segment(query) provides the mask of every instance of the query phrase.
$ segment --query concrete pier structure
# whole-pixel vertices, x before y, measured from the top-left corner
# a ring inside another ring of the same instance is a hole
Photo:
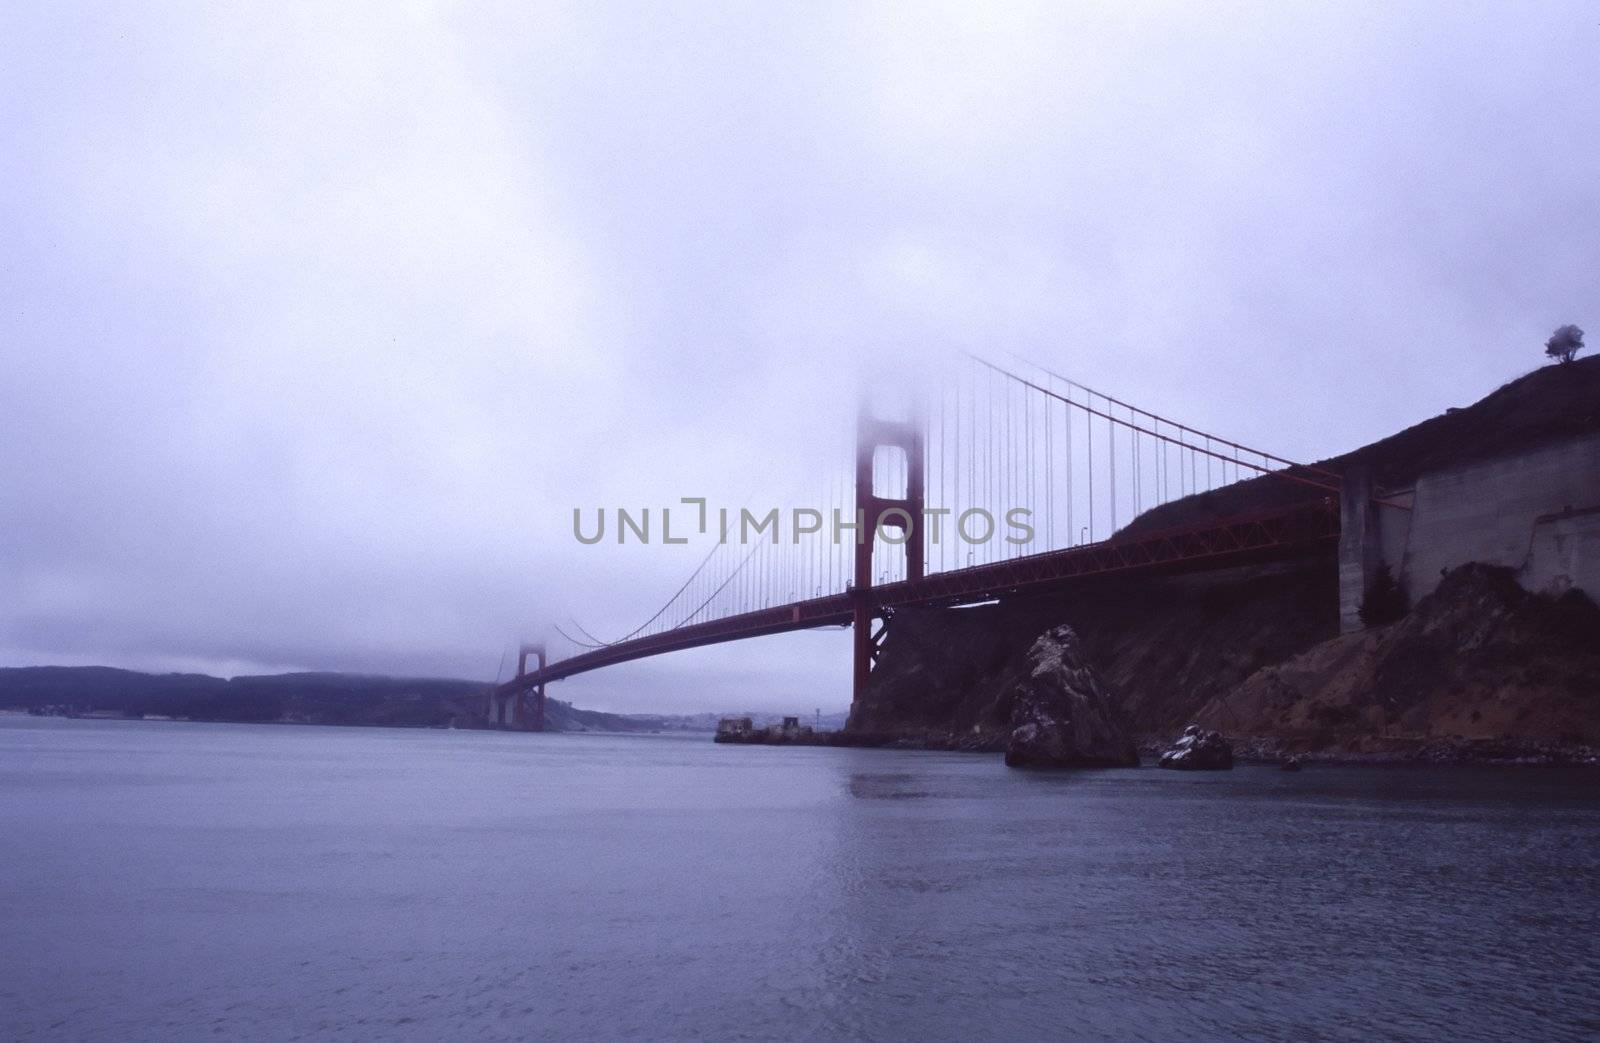
[[[1600,435],[1574,439],[1459,468],[1424,475],[1416,485],[1415,511],[1399,573],[1414,600],[1435,590],[1443,571],[1471,560],[1517,569],[1519,581],[1529,590],[1557,593],[1576,587],[1600,599]]]
[[[1361,464],[1348,469],[1343,476],[1341,495],[1340,539],[1338,552],[1340,633],[1348,633],[1363,628],[1359,613],[1363,597],[1382,558],[1377,537],[1377,522],[1371,499],[1372,486],[1369,469]]]
[[[1589,435],[1421,476],[1412,490],[1377,490],[1382,503],[1375,503],[1367,469],[1355,466],[1344,477],[1339,554],[1341,632],[1361,629],[1359,610],[1365,591],[1379,565],[1387,563],[1413,603],[1433,591],[1446,571],[1472,561],[1511,568],[1524,588],[1541,593],[1560,594],[1575,588],[1600,601],[1600,435]]]

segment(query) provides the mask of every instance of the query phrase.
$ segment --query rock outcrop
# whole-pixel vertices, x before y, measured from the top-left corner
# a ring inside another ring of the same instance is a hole
[[[1017,682],[1011,694],[1011,731],[1006,744],[1005,764],[1016,767],[1132,766],[1138,763],[1137,751],[1117,709],[1084,657],[1077,636],[1069,626],[1057,626],[1040,635],[1028,651],[1026,672]]]
[[[1198,725],[1190,724],[1176,742],[1162,754],[1158,762],[1158,767],[1179,770],[1228,770],[1233,767],[1234,757],[1232,748],[1219,732],[1203,730]]]

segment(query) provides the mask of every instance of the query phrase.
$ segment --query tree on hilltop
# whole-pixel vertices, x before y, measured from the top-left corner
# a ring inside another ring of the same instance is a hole
[[[1569,363],[1583,347],[1583,339],[1584,331],[1576,325],[1570,324],[1559,327],[1546,342],[1545,351],[1546,355],[1563,363]]]

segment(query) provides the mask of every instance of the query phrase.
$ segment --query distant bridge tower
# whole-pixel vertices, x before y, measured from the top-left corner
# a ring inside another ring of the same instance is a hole
[[[488,698],[488,719],[490,724],[511,729],[542,731],[545,725],[545,687],[542,681],[530,687],[519,683],[528,674],[527,665],[530,656],[537,658],[537,671],[543,672],[547,662],[544,645],[523,645],[519,650],[516,678],[510,683],[511,691],[505,685],[492,690]],[[531,719],[528,711],[527,698],[531,690],[534,699]]]
[[[538,731],[544,731],[546,705],[545,686],[542,681],[532,688],[534,702],[532,721],[528,719],[526,700],[529,689],[519,687],[516,711],[516,727]],[[546,653],[544,645],[523,645],[519,651],[517,676],[520,678],[527,674],[527,663],[530,655],[536,656],[538,670],[542,672],[546,665]]]
[[[879,528],[898,529],[904,536],[900,541],[884,540],[891,544],[899,541],[906,553],[906,580],[920,580],[924,577],[925,565],[922,529],[925,502],[924,451],[922,428],[915,418],[907,421],[892,421],[874,418],[864,406],[858,419],[855,479],[855,497],[861,529],[857,533],[853,587],[853,639],[854,645],[853,704],[862,697],[883,636],[883,630],[873,631],[873,622],[883,613],[873,597],[873,556]],[[906,486],[903,497],[878,497],[874,492],[875,451],[884,447],[901,449],[906,457]]]

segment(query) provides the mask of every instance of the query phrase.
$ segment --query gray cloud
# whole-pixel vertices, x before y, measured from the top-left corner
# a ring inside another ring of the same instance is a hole
[[[607,635],[632,629],[693,565],[692,548],[578,548],[568,532],[572,506],[782,496],[848,434],[857,380],[965,347],[1017,351],[1165,412],[1302,459],[1342,450],[1479,394],[1537,363],[1551,328],[1594,320],[1600,244],[1596,85],[1582,74],[1597,38],[1590,4],[1242,6],[1218,13],[1175,4],[841,5],[823,10],[399,4],[230,7],[16,6],[0,17],[0,227],[0,659],[231,670],[305,668],[489,676],[514,638],[572,614]],[[842,705],[848,644],[835,632],[705,650],[570,682],[559,695],[618,709]]]

